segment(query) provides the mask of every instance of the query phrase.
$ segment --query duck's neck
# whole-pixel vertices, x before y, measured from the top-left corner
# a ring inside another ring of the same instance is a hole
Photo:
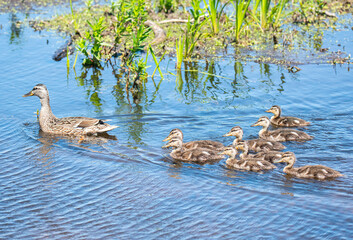
[[[272,119],[279,118],[281,114],[281,112],[279,111],[277,112],[276,113],[275,111],[274,116],[271,117]]]
[[[242,135],[237,135],[235,139],[234,140],[232,146],[233,144],[233,147],[237,146],[240,141],[242,141]]]
[[[262,136],[267,132],[269,125],[265,125],[267,126],[263,126],[263,127],[259,132],[259,136],[261,137]]]
[[[49,101],[49,95],[48,97],[40,99],[41,103],[41,108],[39,118],[39,123],[42,130],[45,131],[48,129],[48,125],[57,119],[52,112]]]
[[[237,151],[235,151],[230,154],[228,159],[226,160],[226,164],[230,165],[232,163],[238,160],[236,158]]]
[[[184,152],[185,149],[184,149],[182,145],[183,145],[182,141],[178,142],[181,143],[176,147],[174,148],[172,152]]]
[[[295,161],[293,161],[289,163],[288,164],[286,167],[284,167],[283,171],[286,173],[290,173],[294,170],[293,167]]]
[[[248,155],[248,148],[245,147],[243,150],[243,151],[239,156],[241,159],[246,158]]]

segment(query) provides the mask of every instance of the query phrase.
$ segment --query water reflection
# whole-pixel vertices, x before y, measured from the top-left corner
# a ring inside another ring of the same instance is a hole
[[[79,86],[83,86],[87,88],[86,93],[89,100],[95,108],[95,112],[100,113],[102,112],[102,107],[101,109],[102,104],[102,100],[99,95],[99,93],[103,80],[101,77],[102,75],[101,71],[97,68],[92,68],[88,69],[83,67],[83,71],[82,71],[80,76],[76,78],[78,80]],[[92,74],[90,75],[90,79],[87,79],[87,74],[90,69],[92,69]]]
[[[23,32],[23,28],[20,22],[19,23],[19,19],[16,14],[12,13],[10,13],[9,16],[9,20],[11,24],[10,27],[10,38],[9,40],[10,44],[16,44],[16,45],[21,43],[22,34]]]

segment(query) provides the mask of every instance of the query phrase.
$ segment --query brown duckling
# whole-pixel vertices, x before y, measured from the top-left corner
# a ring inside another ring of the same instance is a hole
[[[330,179],[343,176],[341,173],[328,167],[321,165],[309,165],[296,168],[293,167],[294,164],[296,160],[296,155],[292,152],[285,152],[287,153],[283,154],[283,158],[279,160],[276,160],[275,163],[284,162],[288,164],[285,168],[284,166],[283,172],[296,177],[299,178],[312,178],[322,180]]]
[[[254,139],[252,140],[244,140],[247,144],[249,150],[257,152],[268,151],[273,151],[282,150],[286,148],[284,145],[278,142],[266,140],[264,139]],[[233,142],[233,147],[235,147],[238,143],[238,142],[242,141],[243,135],[243,131],[241,127],[239,126],[235,126],[226,134],[223,136],[235,136],[236,138]]]
[[[224,146],[222,143],[216,141],[208,140],[200,140],[196,141],[190,141],[192,142],[183,143],[183,148],[187,150],[198,148],[203,148],[216,151],[222,151]],[[169,136],[162,141],[166,141],[174,139],[181,139],[179,140],[183,141],[183,134],[181,130],[177,128],[171,130]]]
[[[257,172],[264,170],[270,170],[276,168],[276,166],[267,161],[259,159],[239,159],[241,160],[236,159],[237,150],[235,148],[231,147],[225,147],[223,152],[221,153],[227,155],[230,157],[226,160],[226,164],[228,167],[240,170],[254,171]]]
[[[174,159],[189,162],[203,163],[219,161],[225,157],[217,152],[219,151],[211,151],[213,150],[198,147],[192,148],[194,149],[188,149],[184,148],[182,141],[179,139],[171,139],[170,142],[162,147],[163,148],[173,147],[174,148],[170,154],[170,156]]]
[[[273,160],[281,159],[283,154],[283,152],[275,151],[259,152],[255,154],[249,154],[248,151],[249,151],[247,142],[243,141],[240,141],[236,147],[237,150],[241,150],[243,152],[238,156],[242,159],[259,159],[267,161],[272,163],[275,161]]]
[[[286,141],[305,141],[313,139],[313,137],[302,131],[295,130],[291,129],[279,129],[271,131],[267,131],[270,124],[270,121],[268,117],[264,116],[259,118],[257,122],[250,126],[260,126],[264,127],[259,131],[259,137],[263,139],[274,141],[281,141],[279,142]]]
[[[270,112],[274,114],[275,115],[271,117],[270,121],[273,125],[281,127],[295,127],[306,126],[310,125],[310,122],[308,122],[302,119],[295,117],[285,116],[281,116],[281,108],[277,105],[275,105],[265,112]]]

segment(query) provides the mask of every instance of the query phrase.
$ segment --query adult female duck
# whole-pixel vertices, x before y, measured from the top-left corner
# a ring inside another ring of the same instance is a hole
[[[39,116],[39,124],[42,131],[46,133],[66,135],[74,135],[81,136],[91,134],[106,132],[117,128],[117,126],[110,125],[104,122],[104,120],[94,118],[82,117],[73,117],[57,118],[52,112],[49,100],[49,94],[47,89],[44,84],[36,84],[31,91],[22,97],[35,96],[39,97],[41,104],[41,108]]]

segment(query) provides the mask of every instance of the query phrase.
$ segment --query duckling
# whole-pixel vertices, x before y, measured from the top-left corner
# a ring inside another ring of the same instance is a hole
[[[174,148],[170,154],[170,156],[174,159],[189,162],[203,163],[219,161],[225,157],[216,151],[212,151],[208,149],[197,147],[196,147],[192,149],[185,149],[181,140],[179,139],[172,139],[169,143],[161,147],[164,148],[172,147]]]
[[[240,141],[236,147],[237,151],[238,150],[244,151],[238,156],[242,159],[246,159],[244,160],[251,159],[259,159],[267,161],[272,163],[275,161],[273,160],[281,159],[283,154],[283,152],[276,151],[260,152],[259,152],[255,154],[249,154],[248,151],[248,143],[244,141]]]
[[[67,135],[72,135],[81,136],[91,134],[106,132],[117,128],[117,126],[110,125],[104,122],[104,120],[94,118],[82,117],[72,117],[58,118],[54,116],[51,109],[49,101],[49,94],[47,88],[44,84],[36,84],[31,91],[22,97],[36,96],[40,98],[41,104],[41,108],[39,116],[39,122],[40,128],[43,132],[52,134]]]
[[[259,132],[259,137],[263,139],[274,141],[281,141],[279,142],[286,141],[305,141],[313,139],[313,137],[304,132],[296,130],[288,129],[279,129],[272,131],[268,131],[268,128],[270,124],[270,121],[268,117],[264,116],[259,118],[257,122],[250,126],[263,126],[263,127]]]
[[[239,159],[241,160],[236,159],[237,150],[233,147],[225,147],[223,152],[221,153],[230,157],[226,160],[226,164],[228,167],[240,170],[254,171],[257,172],[264,170],[270,170],[276,168],[276,166],[269,162],[264,160],[258,159]]]
[[[256,152],[269,151],[273,151],[282,150],[286,148],[284,145],[278,142],[266,140],[264,139],[255,139],[251,140],[244,140],[247,144],[248,145],[248,149]],[[235,147],[238,143],[238,142],[242,141],[243,133],[243,129],[239,126],[234,126],[228,133],[222,136],[235,136],[236,138],[233,142],[233,147]]]
[[[277,105],[275,105],[265,112],[270,112],[274,114],[274,116],[272,116],[270,120],[273,125],[281,127],[294,127],[307,126],[311,124],[311,123],[304,120],[296,117],[284,116],[281,117],[281,108]]]
[[[296,155],[292,152],[285,152],[287,153],[283,154],[283,158],[279,160],[276,160],[275,163],[284,162],[288,164],[285,168],[284,166],[283,172],[294,176],[298,178],[312,178],[322,180],[330,179],[343,176],[341,173],[326,166],[320,165],[310,165],[304,166],[297,168],[293,168],[293,166],[296,160]]]
[[[200,140],[196,141],[193,141],[185,143],[183,143],[183,148],[187,150],[198,148],[203,148],[216,151],[222,151],[224,146],[222,143],[216,141],[208,140]],[[177,128],[171,130],[169,136],[162,141],[167,141],[173,139],[181,139],[179,140],[183,141],[183,134],[181,130]]]

